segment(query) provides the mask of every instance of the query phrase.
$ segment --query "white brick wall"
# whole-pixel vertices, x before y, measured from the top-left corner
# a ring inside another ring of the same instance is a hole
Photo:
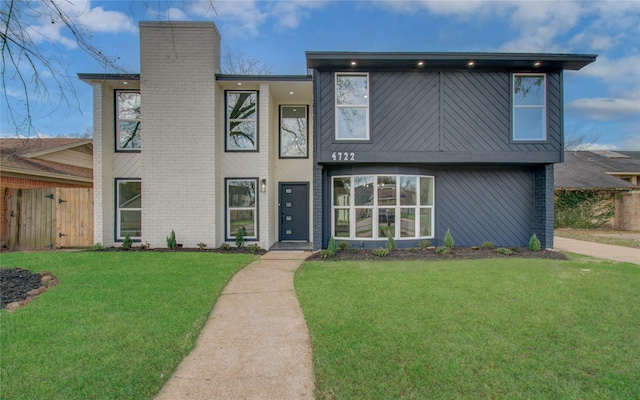
[[[148,241],[152,247],[166,247],[166,236],[174,229],[177,241],[187,247],[196,247],[198,242],[204,242],[211,246],[216,245],[216,192],[221,185],[215,178],[216,145],[215,136],[216,83],[214,75],[220,71],[219,62],[220,35],[213,23],[203,22],[141,22],[140,26],[141,72],[141,91],[143,123],[142,148],[142,219],[143,241]]]

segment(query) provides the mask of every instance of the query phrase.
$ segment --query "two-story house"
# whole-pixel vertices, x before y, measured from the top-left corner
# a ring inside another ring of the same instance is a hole
[[[308,52],[306,56],[311,75],[289,76],[241,76],[220,74],[220,34],[212,22],[141,22],[140,27],[140,75],[80,74],[80,78],[94,87],[94,133],[95,241],[114,246],[126,236],[163,248],[172,229],[183,246],[195,247],[200,241],[212,246],[233,242],[238,230],[265,249],[283,241],[324,248],[331,236],[359,247],[379,247],[392,234],[400,247],[414,246],[426,238],[439,245],[446,230],[450,229],[458,245],[476,245],[486,240],[502,246],[526,244],[534,232],[546,248],[553,244],[553,164],[563,161],[562,70],[577,70],[596,60],[594,55],[468,53],[354,53]]]

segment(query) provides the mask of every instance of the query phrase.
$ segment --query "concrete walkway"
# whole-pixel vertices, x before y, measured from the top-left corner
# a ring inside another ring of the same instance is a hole
[[[597,243],[577,240],[556,236],[554,238],[555,246],[555,250],[563,251],[586,255],[599,258],[611,260],[639,264],[640,266],[640,249],[631,248]]]
[[[269,252],[236,274],[223,291],[197,341],[195,349],[182,361],[177,370],[155,399],[313,399],[314,383],[313,377],[310,336],[294,290],[293,275],[308,253]]]

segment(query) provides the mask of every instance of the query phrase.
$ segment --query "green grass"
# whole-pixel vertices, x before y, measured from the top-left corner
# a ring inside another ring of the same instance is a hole
[[[0,311],[1,324],[0,331],[0,395],[4,399],[150,399],[156,394],[193,347],[196,339],[222,289],[235,272],[255,258],[249,255],[226,255],[211,253],[46,252],[42,253],[11,253],[2,255],[1,262],[4,268],[19,267],[38,272],[50,271],[59,278],[60,284],[51,288],[26,306],[11,313]]]
[[[552,399],[640,399],[640,268],[634,265],[599,262],[522,259],[464,261],[367,263],[363,262],[305,263],[295,276],[296,289],[311,333],[317,399],[472,399],[495,398]]]
[[[599,234],[638,234],[639,232],[622,231],[590,229],[583,229],[561,228],[554,231],[555,235],[568,238],[606,244],[640,249],[640,240],[622,238],[620,237],[610,237],[596,236]]]

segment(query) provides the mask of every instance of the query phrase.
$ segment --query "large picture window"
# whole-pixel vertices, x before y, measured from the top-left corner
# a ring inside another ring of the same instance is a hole
[[[337,73],[335,77],[335,98],[336,120],[335,124],[336,128],[335,137],[336,140],[369,140],[370,136],[369,131],[369,78],[368,74],[360,73]]]
[[[116,184],[116,240],[123,240],[127,234],[133,239],[141,239],[141,213],[142,209],[141,200],[141,180],[117,179]]]
[[[258,91],[226,91],[226,149],[229,151],[258,151],[257,121],[257,109]]]
[[[123,90],[115,90],[116,114],[116,150],[121,151],[139,151],[141,147],[141,100],[139,91]]]
[[[308,158],[308,121],[307,116],[308,112],[307,106],[280,106],[280,158]]]
[[[513,74],[513,111],[512,115],[513,123],[513,141],[542,141],[547,140],[546,97],[546,74]]]
[[[227,227],[226,232],[227,238],[235,238],[238,229],[242,229],[245,239],[257,239],[257,199],[256,195],[257,179],[228,178],[226,182]]]
[[[386,175],[357,175],[334,177],[332,184],[333,191],[332,196],[332,231],[335,238],[359,240],[370,239],[386,239],[390,233],[396,239],[433,238],[434,178],[430,176]]]

